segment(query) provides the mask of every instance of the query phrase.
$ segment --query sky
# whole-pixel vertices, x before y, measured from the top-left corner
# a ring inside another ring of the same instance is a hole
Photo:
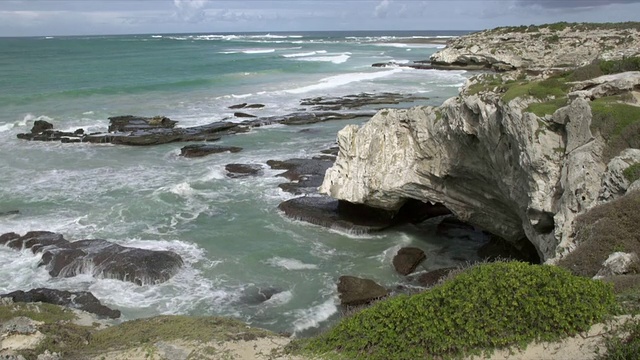
[[[43,36],[70,35],[226,32],[253,32],[336,30],[478,30],[500,26],[539,24],[562,21],[575,22],[603,22],[640,21],[640,0],[339,0],[281,0],[277,1],[259,0],[105,0],[0,0],[0,36]]]

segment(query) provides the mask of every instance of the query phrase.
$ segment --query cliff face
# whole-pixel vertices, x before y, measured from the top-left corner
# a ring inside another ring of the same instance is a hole
[[[505,70],[515,68],[538,68],[563,67],[588,64],[596,59],[615,59],[640,55],[640,29],[637,24],[613,24],[609,25],[577,24],[561,24],[545,26],[529,26],[493,29],[480,32],[452,40],[446,48],[431,57],[431,63],[437,64],[492,67],[499,70]]]
[[[598,98],[616,96],[621,98],[605,98],[616,105],[636,107],[640,81],[640,72],[629,72],[582,82],[569,82],[564,78],[558,80],[522,79],[517,75],[500,77],[485,75],[468,83],[459,96],[446,101],[439,107],[420,107],[396,110],[382,110],[363,126],[349,125],[338,133],[339,154],[335,165],[327,171],[320,191],[335,198],[396,211],[409,199],[442,203],[460,218],[521,246],[528,240],[535,246],[542,259],[549,260],[572,250],[572,224],[575,217],[598,203],[624,194],[631,182],[621,175],[624,169],[640,160],[635,151],[616,153],[610,163],[612,135],[608,133],[592,123]]]

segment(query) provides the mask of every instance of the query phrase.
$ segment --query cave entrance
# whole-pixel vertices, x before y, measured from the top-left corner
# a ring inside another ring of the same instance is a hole
[[[443,247],[444,251],[454,251],[456,243],[467,241],[471,244],[477,244],[477,256],[472,258],[488,261],[504,259],[518,260],[536,264],[542,263],[537,250],[527,238],[522,238],[515,242],[508,241],[479,227],[461,220],[457,217],[442,203],[434,203],[413,199],[408,199],[395,215],[394,220],[394,225],[413,224],[410,231],[419,237],[430,238],[437,237],[451,240],[451,248]],[[459,255],[460,261],[470,261],[469,253]]]

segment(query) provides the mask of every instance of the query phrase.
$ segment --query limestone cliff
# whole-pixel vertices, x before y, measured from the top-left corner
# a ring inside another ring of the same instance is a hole
[[[572,250],[572,223],[576,216],[602,201],[624,194],[631,181],[620,175],[623,170],[640,160],[636,151],[626,151],[619,157],[620,151],[634,146],[639,136],[623,134],[639,134],[640,111],[636,98],[640,89],[640,72],[626,72],[583,81],[572,81],[570,73],[550,78],[527,79],[522,73],[478,76],[469,81],[458,96],[447,100],[439,107],[382,110],[363,126],[349,125],[338,133],[339,154],[335,165],[327,171],[320,191],[335,198],[389,210],[398,210],[409,199],[443,203],[460,218],[521,246],[525,245],[527,240],[534,245],[542,259],[549,260]],[[608,117],[607,112],[617,113],[620,107],[634,118],[616,122]]]
[[[618,59],[624,57],[636,56],[640,54],[640,27],[638,23],[618,24],[575,24],[559,23],[550,25],[534,26],[506,27],[483,31],[452,40],[446,48],[430,57],[433,65],[454,65],[472,67],[489,67],[499,70],[507,70],[515,68],[530,68],[571,67],[575,65],[585,65],[596,59]]]

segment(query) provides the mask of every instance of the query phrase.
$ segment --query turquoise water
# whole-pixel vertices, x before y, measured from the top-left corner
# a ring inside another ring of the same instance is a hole
[[[266,104],[264,109],[250,111],[261,116],[284,114],[298,110],[301,98],[383,92],[393,92],[428,96],[421,104],[437,105],[457,92],[468,76],[463,72],[370,67],[375,62],[424,60],[440,45],[404,43],[407,39],[431,35],[458,35],[442,33],[292,33],[286,34],[199,34],[0,39],[0,212],[18,209],[21,214],[0,217],[0,233],[48,230],[63,233],[67,239],[102,238],[129,246],[173,250],[182,255],[187,264],[174,279],[156,286],[141,286],[84,275],[66,279],[52,279],[29,251],[20,253],[0,246],[0,292],[41,287],[92,291],[103,303],[121,310],[125,319],[164,314],[227,315],[273,330],[304,334],[326,327],[339,316],[335,283],[340,275],[366,276],[390,287],[404,282],[391,268],[391,258],[400,246],[413,245],[425,249],[429,256],[424,268],[434,269],[474,259],[477,243],[440,237],[431,231],[409,226],[372,236],[354,236],[286,219],[276,210],[279,202],[293,197],[276,186],[284,180],[265,166],[266,160],[310,157],[334,144],[337,131],[348,124],[359,124],[367,119],[329,122],[301,127],[269,126],[221,139],[220,144],[244,147],[238,154],[218,154],[194,160],[178,156],[182,143],[148,147],[28,142],[16,139],[16,133],[28,132],[34,120],[43,119],[64,130],[106,131],[109,116],[132,114],[147,116],[164,115],[179,121],[179,126],[192,126],[221,120],[233,115],[228,106],[242,102]],[[230,163],[252,163],[265,165],[264,176],[234,180],[225,176],[224,165]],[[282,291],[263,304],[248,304],[242,296],[255,287],[274,287]]]

